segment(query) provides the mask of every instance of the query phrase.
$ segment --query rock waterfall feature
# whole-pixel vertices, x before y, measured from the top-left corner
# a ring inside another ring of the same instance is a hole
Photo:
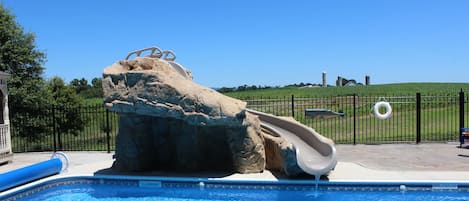
[[[158,171],[198,172],[203,171],[229,171],[241,173],[257,173],[267,169],[283,172],[291,176],[303,173],[296,163],[294,147],[282,138],[271,134],[262,129],[258,117],[246,111],[246,103],[242,101],[221,94],[214,90],[196,83],[192,79],[192,73],[174,61],[176,55],[170,51],[162,51],[158,48],[154,47],[132,52],[125,60],[119,61],[104,69],[103,76],[103,86],[105,107],[119,114],[119,129],[116,143],[115,160],[112,168],[117,171],[127,172]],[[144,51],[152,52],[146,56],[141,55]],[[130,59],[131,54],[135,54],[136,58]]]

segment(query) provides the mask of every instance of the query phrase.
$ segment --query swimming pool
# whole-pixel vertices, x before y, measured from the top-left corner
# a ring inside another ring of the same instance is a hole
[[[255,181],[221,180],[189,178],[140,177],[81,176],[77,177],[68,177],[50,180],[12,191],[0,196],[0,200],[45,200],[49,201],[64,200],[162,200],[174,201],[187,200],[193,201],[208,200],[247,200],[251,201],[276,200],[359,200],[469,200],[469,183],[425,183],[417,182],[405,183],[393,182],[389,183],[379,182],[321,182],[316,190],[315,182],[303,181]]]

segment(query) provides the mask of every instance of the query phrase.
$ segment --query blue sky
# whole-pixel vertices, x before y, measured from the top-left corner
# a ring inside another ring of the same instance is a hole
[[[60,1],[56,0],[0,0],[16,17],[25,30],[36,33],[36,45],[47,54],[45,77],[60,76],[68,82],[75,78],[86,78],[101,77],[103,68],[125,58],[129,51],[152,46],[173,50],[177,55],[176,61],[192,71],[196,82],[211,87],[250,85],[283,85],[302,82],[321,83],[321,72],[327,71],[329,85],[334,83],[338,75],[364,82],[365,75],[370,75],[372,84],[408,82],[469,82],[469,0],[434,1],[392,0],[295,1],[213,0],[187,1],[163,1],[143,0],[139,1],[83,0]]]

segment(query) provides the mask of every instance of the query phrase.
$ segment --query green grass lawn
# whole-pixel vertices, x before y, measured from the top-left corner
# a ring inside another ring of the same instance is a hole
[[[91,98],[89,99],[85,99],[83,102],[84,105],[88,106],[103,105],[104,101],[103,102],[103,98]]]

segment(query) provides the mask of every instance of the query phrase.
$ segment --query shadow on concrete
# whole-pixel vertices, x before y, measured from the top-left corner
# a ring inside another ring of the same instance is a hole
[[[469,145],[461,145],[457,146],[457,148],[464,149],[469,149]]]

